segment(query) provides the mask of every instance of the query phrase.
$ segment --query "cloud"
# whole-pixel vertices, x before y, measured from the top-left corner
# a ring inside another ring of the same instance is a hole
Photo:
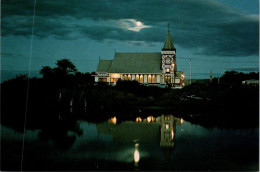
[[[80,0],[71,2],[67,0],[54,1],[50,0],[40,1],[38,0],[36,4],[35,31],[35,36],[40,39],[50,37],[67,40],[81,38],[86,36],[91,39],[102,41],[107,39],[128,41],[163,42],[167,32],[167,23],[171,23],[171,33],[174,43],[182,47],[189,49],[199,55],[239,56],[258,55],[259,39],[259,21],[258,16],[244,13],[242,13],[236,9],[231,9],[223,4],[212,0],[205,1],[203,0],[168,0],[162,1],[152,0],[148,2],[143,0],[120,1],[120,0],[109,1],[105,0],[89,1],[84,1]],[[33,5],[34,0],[28,1],[23,1],[11,0],[2,2],[2,36],[14,35],[31,36]],[[141,21],[143,25],[137,26],[136,21]]]

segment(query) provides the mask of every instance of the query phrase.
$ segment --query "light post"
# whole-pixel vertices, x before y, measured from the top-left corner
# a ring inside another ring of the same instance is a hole
[[[172,87],[173,89],[174,77],[174,65],[175,65],[172,61],[172,77],[171,75],[172,81]]]
[[[190,60],[190,85],[191,83],[191,58]]]

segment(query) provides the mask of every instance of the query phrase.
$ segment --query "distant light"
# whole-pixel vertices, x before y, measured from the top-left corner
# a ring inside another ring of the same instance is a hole
[[[143,24],[139,21],[137,21],[136,24],[136,26],[141,26]]]
[[[183,124],[183,118],[180,119],[181,124]]]

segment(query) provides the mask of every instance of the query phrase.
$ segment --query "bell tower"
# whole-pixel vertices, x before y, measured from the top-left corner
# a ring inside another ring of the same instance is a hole
[[[161,62],[162,76],[162,80],[164,84],[171,84],[173,87],[174,81],[174,77],[176,73],[177,69],[176,60],[176,49],[173,44],[172,37],[171,38],[169,27],[170,27],[168,23],[168,32],[165,41],[164,46],[161,52]]]

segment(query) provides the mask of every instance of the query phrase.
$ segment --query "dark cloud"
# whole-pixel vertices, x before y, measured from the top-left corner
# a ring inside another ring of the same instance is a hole
[[[36,37],[40,38],[53,37],[57,39],[76,39],[82,37],[102,41],[106,39],[126,41],[163,42],[167,31],[167,22],[171,23],[171,33],[173,37],[174,43],[185,48],[191,49],[197,54],[206,55],[239,56],[258,55],[259,22],[258,18],[229,9],[225,6],[212,0],[205,1],[201,0],[168,0],[162,1],[152,0],[148,2],[143,0],[128,0],[124,1],[118,0],[109,1],[105,0],[87,1],[78,0],[73,1],[63,0],[58,1],[46,0],[45,1],[37,0],[36,9],[35,27],[34,32]],[[2,36],[16,35],[31,36],[33,6],[34,0],[22,1],[4,0],[2,3]],[[83,24],[73,24],[73,21],[87,21],[89,20],[105,22],[111,20],[117,20],[120,19],[134,19],[142,21],[145,25],[153,26],[137,32],[126,30],[113,25],[98,25],[82,23]]]

